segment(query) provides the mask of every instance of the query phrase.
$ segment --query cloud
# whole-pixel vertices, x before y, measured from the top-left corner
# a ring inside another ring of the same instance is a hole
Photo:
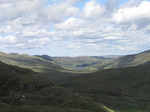
[[[105,10],[106,9],[94,0],[87,2],[84,7],[83,10],[83,16],[86,18],[93,18],[94,17],[95,18],[103,14]]]
[[[67,20],[59,24],[57,24],[54,26],[58,29],[69,29],[72,28],[70,29],[75,28],[80,28],[84,23],[85,25],[85,21],[83,19],[73,18],[68,18]]]
[[[34,1],[29,0],[25,0],[21,1],[17,0],[16,1],[10,2],[7,1],[6,3],[0,4],[0,11],[1,9],[0,14],[0,19],[1,21],[5,21],[15,19],[19,17],[20,17],[32,14],[38,12],[38,10],[41,10],[38,8],[43,7],[41,6],[45,3],[44,1],[46,0],[32,0]]]
[[[61,2],[61,3],[49,5],[48,7],[43,8],[43,9],[40,14],[40,19],[46,24],[51,23],[55,23],[60,22],[67,16],[76,15],[76,13],[77,13],[79,9],[72,6],[74,6],[77,2],[78,4],[79,0],[68,0]],[[72,10],[72,14],[71,12]]]
[[[143,1],[137,6],[120,8],[117,12],[112,15],[113,17],[113,21],[119,24],[128,24],[126,23],[134,24],[138,25],[139,28],[142,28],[146,26],[150,23],[150,2],[148,1]]]
[[[107,36],[109,37],[104,37],[104,39],[109,39],[113,40],[118,39],[122,39],[124,37],[119,37]]]
[[[105,5],[106,11],[105,16],[108,16],[108,18],[111,14],[112,13],[116,10],[117,10],[117,9],[119,5],[119,0],[108,0]]]
[[[0,43],[3,44],[3,43],[6,44],[12,44],[17,42],[17,41],[16,37],[12,36],[8,36],[6,37],[0,37]]]
[[[50,2],[47,0],[0,0],[0,37],[1,48],[26,49],[38,49],[42,48],[49,49],[49,48],[53,49],[57,48],[65,51],[72,50],[72,53],[75,52],[74,54],[78,54],[82,51],[86,52],[88,51],[94,54],[121,53],[123,54],[137,51],[139,49],[145,49],[149,47],[150,37],[149,39],[150,29],[150,2],[145,0],[144,1],[138,0],[131,0],[125,3],[121,4],[116,0],[108,0],[105,4],[101,4],[98,0],[89,0],[81,7],[77,7],[80,2],[83,2],[83,0],[61,0],[54,3]],[[79,50],[79,52],[76,51]]]

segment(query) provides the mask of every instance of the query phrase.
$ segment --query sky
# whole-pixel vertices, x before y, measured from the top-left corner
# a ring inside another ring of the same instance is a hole
[[[0,51],[7,53],[14,53],[34,55],[40,55],[44,54],[52,56],[92,56],[115,55],[122,55],[133,54],[141,52],[150,49],[150,0],[0,0]]]

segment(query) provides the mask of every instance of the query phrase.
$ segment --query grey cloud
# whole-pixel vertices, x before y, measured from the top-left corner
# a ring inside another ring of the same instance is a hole
[[[147,27],[150,23],[150,18],[143,18],[136,21],[136,22],[138,26],[138,29],[141,29]]]
[[[108,0],[105,5],[106,9],[105,17],[106,15],[109,16],[117,9],[119,5],[119,1],[117,0]]]
[[[38,12],[39,8],[43,6],[42,4],[46,3],[44,1],[46,0],[41,1],[43,0],[29,1],[31,0],[25,0],[21,1],[17,0],[13,2],[10,2],[7,4],[0,5],[0,20],[2,21],[13,20],[19,17],[23,17],[27,15],[28,15],[35,13],[36,14]]]

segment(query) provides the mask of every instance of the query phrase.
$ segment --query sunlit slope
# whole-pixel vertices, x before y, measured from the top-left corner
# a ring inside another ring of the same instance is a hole
[[[137,54],[122,56],[114,59],[105,61],[103,62],[97,63],[93,65],[89,66],[89,68],[105,69],[114,68],[120,68],[124,67],[135,66],[140,65],[146,63],[150,61],[150,50]]]
[[[67,83],[66,81],[62,86],[69,88],[77,92],[93,93],[109,95],[114,96],[126,96],[140,98],[150,98],[150,64],[147,64],[143,66],[132,67],[122,68],[110,69],[96,72],[79,76],[78,77],[74,77],[70,79],[69,78]]]
[[[44,55],[41,57],[36,56],[22,55],[14,54],[16,55],[12,54],[8,54],[1,52],[0,53],[0,61],[5,62],[5,63],[21,67],[26,68],[32,69],[32,70],[36,72],[41,73],[44,75],[46,75],[50,77],[51,79],[55,80],[65,77],[70,74],[64,73],[62,72],[64,69],[58,65],[55,61],[53,61],[50,57],[44,58],[42,58],[47,56],[45,55]]]
[[[51,60],[46,60],[40,57],[35,56],[23,55],[18,55],[8,54],[0,52],[0,61],[5,62],[5,63],[15,65],[26,68],[29,68],[33,70],[38,72],[42,72],[46,70],[46,69],[57,70],[61,69],[62,68],[53,61]]]
[[[96,65],[94,64],[105,62],[105,61],[113,59],[115,57],[107,56],[109,57],[97,56],[79,56],[77,57],[51,57],[52,59],[58,63],[63,67],[67,69],[69,69],[81,71],[90,71],[97,70],[97,67],[96,69],[91,66],[93,65]],[[87,67],[90,66],[92,67],[88,67],[90,68]]]

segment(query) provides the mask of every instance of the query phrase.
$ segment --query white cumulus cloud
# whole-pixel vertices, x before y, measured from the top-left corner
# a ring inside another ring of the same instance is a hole
[[[124,24],[122,23],[127,24],[125,23],[137,24],[139,28],[140,27],[143,27],[149,24],[150,24],[150,2],[148,1],[142,1],[138,6],[128,7],[126,7],[118,9],[118,11],[112,15],[113,17],[113,21],[117,23]]]
[[[20,49],[24,50],[29,49],[34,52],[34,50],[38,51],[37,49],[43,48],[48,49],[57,49],[70,52],[72,50],[71,54],[75,52],[74,54],[79,54],[81,51],[84,55],[88,51],[94,54],[107,54],[111,53],[116,54],[120,53],[122,54],[136,52],[142,50],[148,49],[150,46],[149,44],[150,40],[150,1],[146,0],[129,0],[125,3],[119,4],[119,0],[107,0],[107,2],[103,4],[98,0],[56,0],[56,2],[47,0],[0,0],[0,44],[1,44],[0,48],[9,51],[9,48],[11,48],[19,51]],[[82,4],[80,7],[80,2]]]

